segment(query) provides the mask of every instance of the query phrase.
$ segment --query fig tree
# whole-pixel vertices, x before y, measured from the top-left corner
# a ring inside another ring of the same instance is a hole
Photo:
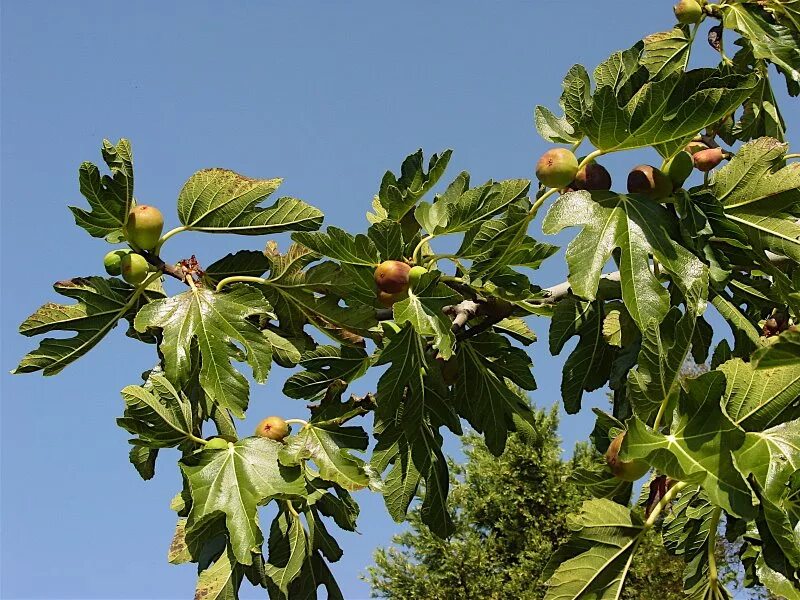
[[[381,291],[378,292],[378,302],[386,308],[391,308],[395,303],[400,301],[408,297],[407,290],[405,290],[394,294],[391,294]]]
[[[590,163],[579,169],[574,180],[569,186],[577,190],[598,191],[602,190],[606,191],[611,189],[612,181],[609,172],[601,165],[591,161]]]
[[[162,213],[156,208],[148,205],[138,205],[133,208],[129,214],[126,226],[126,237],[133,245],[144,250],[151,250],[155,248],[163,230],[164,221]]]
[[[676,17],[679,23],[684,24],[691,24],[698,23],[702,18],[702,7],[697,0],[680,0],[673,8]]]
[[[228,441],[222,438],[218,437],[214,437],[208,441],[204,448],[207,450],[222,450],[228,448]]]
[[[123,256],[120,263],[122,278],[131,285],[139,285],[146,279],[149,269],[149,265],[146,259],[139,254],[133,252]]]
[[[277,416],[270,416],[260,421],[255,430],[255,435],[277,441],[281,441],[289,435],[289,427],[285,420]]]
[[[418,265],[411,268],[408,274],[409,284],[413,287],[417,285],[421,277],[429,271],[421,266]]]
[[[694,165],[697,169],[703,172],[709,172],[721,163],[724,157],[723,149],[719,148],[710,148],[712,149],[703,150],[695,153],[693,157]]]
[[[121,261],[124,256],[133,252],[129,249],[116,249],[118,250],[113,250],[107,253],[104,258],[104,266],[107,273],[114,276],[121,274]]]
[[[393,260],[389,260],[381,263],[376,269],[374,273],[374,279],[377,286],[380,291],[390,294],[407,291],[409,283],[409,272],[412,268],[404,262]]]
[[[605,454],[606,461],[615,477],[625,481],[636,481],[645,475],[649,469],[649,465],[645,462],[636,460],[632,461],[624,461],[619,459],[618,455],[626,433],[623,431],[615,437],[610,444]]]
[[[665,172],[673,184],[673,189],[679,189],[690,175],[694,167],[692,156],[687,151],[680,151],[668,161],[665,167]]]
[[[561,189],[566,187],[574,180],[577,173],[579,165],[577,159],[573,153],[567,149],[563,148],[554,148],[544,153],[536,164],[536,175],[538,180],[543,184],[548,187]]]
[[[666,175],[655,167],[648,165],[640,165],[631,170],[628,176],[627,183],[628,192],[632,194],[639,194],[655,200],[660,200],[667,197],[672,193],[673,187],[671,179]]]

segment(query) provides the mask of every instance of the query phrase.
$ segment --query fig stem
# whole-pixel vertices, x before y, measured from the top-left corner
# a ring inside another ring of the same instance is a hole
[[[682,481],[675,484],[661,499],[656,505],[647,519],[645,523],[645,527],[648,528],[652,527],[660,514],[666,506],[668,504],[673,501],[680,491],[684,489],[689,484],[686,482],[682,482]],[[716,536],[711,536],[716,541]]]
[[[180,233],[189,229],[187,226],[181,226],[174,228],[161,236],[153,250],[154,255],[158,255],[162,246],[169,238],[178,233]]]
[[[800,158],[800,153],[795,153],[791,154],[786,154],[784,157],[785,160],[793,159],[797,159]]]
[[[197,443],[204,445],[208,444],[208,440],[192,435],[194,434],[189,434],[189,439],[194,442]]]
[[[289,419],[285,420],[286,424],[291,424],[295,423],[300,424],[305,428],[310,424],[308,422],[302,419],[296,418],[291,418],[293,419]]]
[[[429,242],[436,237],[434,234],[429,234],[424,237],[419,242],[414,249],[412,255],[412,262],[417,265],[419,261],[419,254],[424,244]]]
[[[571,146],[571,150],[573,153],[579,148],[583,141],[583,138],[582,138],[576,142]]]
[[[287,500],[285,503],[289,512],[294,516],[292,517],[299,519],[299,514],[296,510],[292,504],[292,502]]]
[[[249,276],[232,276],[223,279],[219,281],[216,287],[215,291],[218,292],[224,287],[233,283],[240,282],[249,283],[266,284],[270,281],[264,278]]]
[[[722,510],[720,507],[716,507],[711,514],[709,525],[709,533],[707,545],[707,553],[709,569],[709,581],[711,589],[715,592],[718,592],[718,573],[715,555],[716,543],[716,534]]]

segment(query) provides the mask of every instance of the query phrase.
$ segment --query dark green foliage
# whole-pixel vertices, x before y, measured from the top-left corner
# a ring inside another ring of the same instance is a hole
[[[476,434],[464,436],[465,464],[451,464],[454,482],[448,501],[456,532],[447,540],[436,537],[421,521],[418,511],[412,511],[409,518],[410,529],[394,537],[395,546],[378,550],[368,576],[374,596],[397,600],[420,598],[436,600],[467,600],[477,598],[518,598],[522,600],[539,600],[546,592],[544,570],[550,555],[570,536],[566,518],[591,496],[568,477],[575,467],[594,464],[598,455],[585,445],[578,445],[573,460],[563,461],[557,431],[558,419],[556,410],[534,412],[534,424],[529,435],[511,434],[502,456],[494,456]],[[683,598],[682,583],[683,561],[667,555],[657,534],[653,531],[641,543],[623,598],[678,600]]]

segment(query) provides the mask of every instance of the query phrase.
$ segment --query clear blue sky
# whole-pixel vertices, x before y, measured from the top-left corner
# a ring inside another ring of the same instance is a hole
[[[174,202],[182,183],[198,168],[227,167],[253,177],[285,177],[281,194],[301,197],[326,212],[326,222],[353,230],[365,229],[364,215],[386,168],[397,169],[404,156],[422,146],[428,153],[454,148],[449,177],[469,169],[474,181],[531,176],[535,159],[546,147],[531,125],[535,103],[556,107],[562,76],[575,61],[592,67],[611,52],[672,25],[671,2],[595,1],[305,2],[83,2],[4,0],[2,7],[2,476],[2,598],[188,598],[196,578],[193,566],[169,566],[165,556],[176,518],[168,503],[180,486],[174,453],[162,452],[154,481],[142,482],[127,461],[127,436],[113,421],[123,410],[119,390],[153,364],[152,349],[127,339],[119,326],[103,344],[55,378],[7,373],[36,342],[16,335],[17,325],[41,303],[58,299],[49,286],[58,279],[101,273],[106,244],[75,228],[66,204],[82,205],[76,170],[83,160],[99,161],[102,138],[133,140],[137,199],[163,209],[169,228],[177,223]],[[368,597],[369,587],[359,580],[375,549],[400,529],[386,515],[380,497],[361,492],[360,534],[339,534],[346,556],[332,567],[348,600]],[[177,236],[166,248],[171,261],[194,253],[205,265],[236,247],[262,248],[266,239],[189,235]],[[268,384],[254,389],[245,433],[264,415],[305,416],[305,403],[282,399],[280,389],[289,372],[275,368]],[[547,355],[545,321],[531,320],[543,340],[532,349],[539,389],[531,397],[544,408],[559,400],[560,361]],[[588,408],[581,415],[561,421],[565,448],[585,437],[592,424]],[[653,156],[612,156],[605,162],[621,186],[628,168]],[[540,271],[537,282],[546,286],[564,279],[563,250]],[[375,377],[367,377],[354,390],[374,390]],[[242,598],[265,597],[244,585]],[[797,112],[789,117],[790,131],[799,124]],[[573,231],[554,241],[564,245]]]

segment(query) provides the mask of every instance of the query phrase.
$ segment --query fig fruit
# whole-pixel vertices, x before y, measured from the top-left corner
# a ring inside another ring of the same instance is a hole
[[[577,173],[579,164],[574,154],[570,151],[564,148],[554,148],[544,153],[536,164],[536,175],[538,180],[543,184],[548,187],[561,189],[566,187],[574,180]]]
[[[260,421],[255,430],[255,435],[268,438],[277,441],[281,441],[289,435],[289,427],[285,420],[277,416],[270,416]]]
[[[374,280],[380,291],[390,294],[407,291],[409,284],[409,272],[411,268],[408,264],[394,260],[389,260],[381,263],[376,269],[374,273]]]
[[[124,256],[133,252],[129,249],[116,249],[118,250],[113,250],[107,253],[104,258],[104,266],[107,273],[114,276],[121,274],[121,261]]]
[[[680,151],[667,162],[664,171],[673,183],[673,189],[679,189],[692,173],[694,166],[692,157],[687,151]]]
[[[146,278],[149,271],[149,265],[146,259],[142,256],[133,252],[123,256],[120,263],[121,273],[124,280],[132,285],[140,285]]]
[[[606,191],[611,189],[612,181],[609,172],[601,165],[591,161],[590,163],[579,169],[570,187],[576,190],[599,191]]]
[[[684,150],[692,155],[700,151],[709,149],[709,147],[704,143],[700,141],[691,141],[685,146]]]
[[[694,166],[699,170],[703,172],[707,172],[710,171],[721,163],[724,157],[724,154],[721,148],[710,148],[712,149],[703,150],[698,152],[693,155]]]
[[[126,226],[126,237],[133,245],[144,250],[151,250],[155,248],[163,230],[164,221],[162,213],[156,208],[148,205],[138,205],[133,208],[129,214]]]
[[[218,437],[214,437],[208,441],[204,448],[207,450],[220,450],[228,448],[228,441],[222,438]]]
[[[407,291],[402,291],[394,294],[390,294],[379,290],[378,295],[378,302],[386,308],[391,308],[395,303],[400,301],[407,297]]]
[[[701,4],[696,0],[680,0],[673,8],[676,17],[679,23],[684,24],[691,24],[698,23],[702,18],[703,12]]]
[[[669,196],[672,192],[673,187],[672,180],[662,172],[656,168],[649,165],[640,165],[631,170],[628,176],[627,183],[628,192],[632,194],[639,194],[655,200],[660,200]]]
[[[413,287],[417,285],[421,277],[429,271],[427,269],[421,266],[415,266],[410,269],[408,274],[409,284]]]
[[[630,461],[624,461],[619,459],[618,455],[626,433],[623,431],[615,437],[610,444],[605,454],[606,461],[615,477],[625,481],[636,481],[645,475],[649,470],[649,465],[645,462],[636,460]]]

